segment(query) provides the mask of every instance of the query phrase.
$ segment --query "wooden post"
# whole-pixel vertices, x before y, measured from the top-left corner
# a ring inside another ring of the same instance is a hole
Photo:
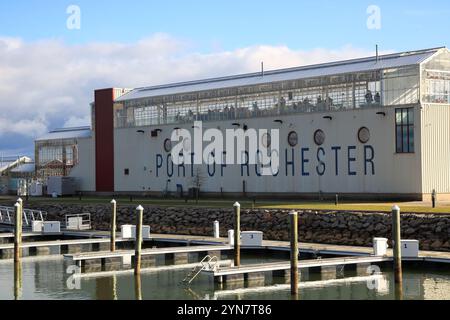
[[[140,205],[136,208],[137,212],[137,219],[136,230],[135,251],[135,268],[134,272],[135,276],[140,274],[141,262],[141,258],[142,236],[142,230],[143,218],[143,214],[144,208]]]
[[[18,201],[15,205],[15,223],[14,244],[14,262],[16,263],[20,262],[21,254],[22,231],[22,218],[21,211],[22,213],[21,205]]]
[[[139,274],[134,277],[135,283],[135,299],[138,300],[142,300],[142,293],[141,282],[141,278],[140,274]]]
[[[113,199],[111,202],[112,208],[111,224],[110,247],[110,251],[113,252],[115,251],[116,233],[116,221],[117,205],[115,200]]]
[[[299,280],[298,271],[298,213],[294,211],[289,212],[290,218],[290,246],[291,274],[290,278],[291,284],[291,294],[297,297],[298,293],[298,278]]]
[[[402,267],[401,244],[401,234],[400,213],[400,209],[396,204],[392,209],[392,227],[394,246],[394,265],[395,283],[401,286],[402,284]]]
[[[14,298],[15,300],[19,300],[21,295],[22,281],[22,268],[21,261],[19,261],[14,263]]]
[[[22,201],[18,201],[15,205],[15,221],[14,244],[14,297],[16,301],[20,298],[21,282],[22,282],[21,277],[21,258],[22,252],[21,248],[22,236],[22,209],[21,205]]]
[[[234,262],[235,266],[240,266],[240,205],[237,201],[233,206],[234,208],[235,221],[234,236],[234,248],[235,253]]]

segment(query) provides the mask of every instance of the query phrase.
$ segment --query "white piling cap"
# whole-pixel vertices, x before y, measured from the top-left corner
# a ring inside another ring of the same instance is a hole
[[[239,202],[235,202],[233,206],[234,207],[240,207],[241,206]]]
[[[21,206],[20,203],[16,202],[14,206],[15,207],[20,207]]]
[[[293,210],[288,213],[291,215],[297,215],[298,214],[297,211],[293,211]]]
[[[114,199],[110,202],[112,204],[116,204],[116,200]]]
[[[144,209],[140,204],[136,209],[136,210],[141,211],[145,210]]]
[[[394,205],[392,208],[393,211],[400,211],[400,207],[398,205]]]
[[[18,198],[17,201],[17,202],[21,203],[19,202],[23,202],[24,201],[20,198]]]

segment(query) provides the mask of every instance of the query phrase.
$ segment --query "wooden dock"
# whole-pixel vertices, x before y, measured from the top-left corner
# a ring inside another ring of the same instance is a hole
[[[281,276],[288,280],[290,275],[290,261],[280,262],[257,264],[243,265],[239,267],[232,267],[218,268],[214,270],[204,270],[201,272],[213,277],[216,283],[238,282],[245,283],[243,281],[264,283],[266,273],[272,273],[273,276]],[[357,274],[364,275],[368,274],[368,267],[372,264],[388,262],[392,262],[392,257],[384,256],[358,256],[356,257],[335,258],[304,260],[299,260],[298,264],[300,272],[308,272],[312,268],[320,268],[323,279],[331,278],[335,278],[337,267],[342,267],[350,265],[356,266]]]
[[[200,254],[221,257],[221,252],[232,250],[232,247],[228,245],[217,245],[186,246],[180,247],[172,247],[145,249],[141,251],[142,263],[143,267],[156,266],[156,256],[164,256],[164,259],[170,260],[173,265],[187,264],[189,261],[189,253],[198,253]],[[64,257],[67,260],[72,261],[78,266],[88,270],[108,267],[112,267],[118,269],[130,268],[132,264],[132,258],[135,254],[135,250],[118,250],[114,252],[107,251],[71,254],[65,254]]]
[[[67,247],[67,251],[70,253],[77,253],[85,251],[92,251],[94,246],[99,250],[108,250],[109,246],[110,240],[106,238],[88,238],[86,239],[76,239],[44,241],[28,242],[22,242],[21,247],[24,251],[25,255],[29,255],[29,250],[33,248],[36,252],[36,255],[50,255],[51,248],[57,248],[60,253],[62,247]],[[0,258],[5,259],[12,258],[14,247],[14,243],[8,243],[6,244],[0,244]],[[134,240],[118,238],[115,242],[123,242],[134,241]]]

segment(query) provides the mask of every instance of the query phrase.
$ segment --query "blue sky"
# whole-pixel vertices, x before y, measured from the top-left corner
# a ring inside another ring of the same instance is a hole
[[[55,127],[89,124],[89,104],[92,100],[94,89],[113,86],[133,87],[258,70],[262,59],[269,69],[373,55],[375,44],[379,44],[381,50],[391,52],[450,45],[450,1],[428,1],[287,1],[237,0],[218,1],[194,0],[190,1],[92,0],[21,0],[0,2],[0,154],[22,154],[33,155],[33,139]],[[65,26],[69,16],[66,12],[69,5],[77,5],[81,11],[81,30],[70,30]],[[381,29],[367,28],[367,7],[375,5],[381,9]]]
[[[437,1],[387,1],[383,0],[367,1],[291,1],[284,0],[272,1],[251,0],[241,1],[232,0],[222,1],[200,0],[185,1],[99,0],[23,0],[19,1],[1,1],[0,6],[0,33],[5,36],[21,37],[26,40],[38,40],[44,38],[58,38],[71,43],[80,43],[104,41],[134,42],[155,32],[164,32],[193,42],[196,50],[203,52],[221,49],[229,50],[256,44],[288,45],[291,49],[308,49],[317,47],[334,48],[350,43],[359,47],[372,48],[375,42],[379,42],[381,46],[400,50],[448,44],[450,25],[450,2],[445,0]],[[71,3],[81,7],[82,19],[82,27],[80,31],[72,31],[65,28],[66,9]],[[366,9],[371,3],[381,8],[382,26],[381,30],[367,30],[366,25],[367,16]]]

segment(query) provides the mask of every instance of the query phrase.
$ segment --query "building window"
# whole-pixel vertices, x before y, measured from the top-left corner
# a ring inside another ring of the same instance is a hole
[[[400,108],[395,110],[396,114],[396,153],[414,153],[414,108]]]
[[[127,175],[128,177],[129,173],[129,169],[127,168],[128,169],[124,169],[124,175]]]

